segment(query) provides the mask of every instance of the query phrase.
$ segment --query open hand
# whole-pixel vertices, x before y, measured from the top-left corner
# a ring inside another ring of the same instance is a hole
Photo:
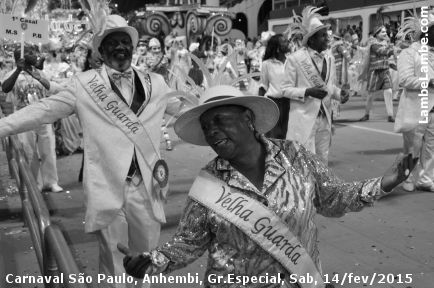
[[[412,154],[405,155],[399,154],[397,158],[393,164],[385,173],[382,179],[381,186],[385,192],[389,192],[398,185],[405,180],[406,180],[416,165],[419,158],[413,158]]]
[[[126,255],[123,260],[123,263],[126,273],[136,278],[140,278],[140,279],[144,278],[144,275],[147,274],[147,270],[151,267],[152,261],[150,255],[146,253],[136,254],[138,255],[133,256],[130,250],[122,244],[118,243],[117,247],[120,252]]]

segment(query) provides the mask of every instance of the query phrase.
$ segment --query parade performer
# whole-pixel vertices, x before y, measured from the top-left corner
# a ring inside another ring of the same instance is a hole
[[[404,152],[416,155],[420,155],[420,162],[409,178],[404,183],[403,188],[408,191],[413,191],[415,187],[419,190],[434,192],[434,13],[431,12],[429,20],[427,36],[422,36],[425,45],[421,44],[421,31],[420,20],[416,15],[407,18],[397,35],[405,39],[406,35],[413,35],[414,43],[408,48],[402,50],[398,59],[398,64],[399,84],[404,90],[402,98],[399,104],[395,128],[403,132],[404,144]],[[427,59],[424,65],[423,59]]]
[[[390,45],[386,42],[388,37],[385,25],[379,25],[374,31],[374,39],[370,45],[369,54],[369,66],[367,76],[368,85],[367,88],[369,93],[366,101],[365,114],[359,121],[365,121],[369,120],[369,114],[373,104],[374,97],[377,92],[383,92],[386,109],[388,115],[387,122],[394,122],[393,107],[392,78],[389,69],[389,57],[394,54],[394,50],[393,45]]]
[[[171,240],[155,249],[136,254],[119,244],[119,250],[128,255],[123,259],[126,272],[135,277],[142,278],[147,274],[169,273],[190,264],[208,251],[208,258],[203,287],[235,288],[239,287],[296,288],[317,288],[332,287],[323,283],[318,246],[318,231],[314,221],[316,213],[329,217],[340,217],[349,211],[359,211],[390,191],[404,179],[417,160],[409,155],[396,162],[382,177],[347,183],[335,176],[318,156],[312,154],[297,142],[267,138],[262,135],[277,123],[279,110],[273,101],[264,97],[246,96],[234,87],[221,85],[209,88],[200,99],[200,105],[182,114],[175,124],[175,130],[181,139],[192,144],[211,147],[218,155],[200,171],[189,192],[187,202],[176,233]],[[227,283],[228,275],[245,276],[246,283]],[[299,276],[309,275],[318,283],[297,281]],[[267,283],[254,283],[254,277],[261,277],[268,279]],[[290,278],[296,276],[295,281]]]
[[[269,39],[262,64],[261,73],[261,83],[260,94],[273,100],[278,106],[280,114],[279,120],[274,128],[268,132],[267,137],[281,139],[286,139],[290,104],[290,99],[283,97],[282,86],[282,82],[285,76],[285,67],[286,55],[289,50],[288,41],[282,34],[276,34]]]
[[[145,61],[147,69],[152,72],[162,75],[167,84],[169,80],[169,61],[166,55],[162,52],[161,45],[160,41],[156,38],[152,38],[149,42],[149,46],[150,52],[146,54],[146,59]]]
[[[99,271],[109,276],[123,277],[122,255],[116,250],[116,243],[123,243],[136,251],[150,250],[157,245],[160,233],[160,225],[165,222],[163,204],[167,190],[167,166],[160,156],[161,122],[167,105],[169,89],[162,76],[154,73],[144,74],[131,67],[132,55],[138,39],[138,33],[136,29],[128,25],[125,19],[118,15],[110,15],[100,6],[88,13],[95,19],[94,13],[98,13],[98,23],[93,24],[94,34],[92,41],[93,50],[104,62],[100,69],[93,69],[76,75],[58,93],[26,107],[7,117],[0,120],[0,137],[32,129],[43,123],[50,123],[75,112],[78,116],[83,127],[84,149],[84,191],[86,202],[85,231],[95,233],[99,247]],[[119,288],[131,284],[112,284]],[[108,282],[105,287],[111,287]]]
[[[43,62],[37,47],[24,46],[24,58],[21,58],[21,48],[15,50],[14,54],[16,65],[16,69],[8,73],[2,82],[2,88],[5,93],[12,91],[14,107],[19,110],[46,97],[50,88],[50,83],[46,76],[42,71],[43,67]],[[62,192],[63,188],[58,185],[58,178],[55,148],[55,136],[52,124],[40,123],[33,127],[34,131],[29,131],[19,134],[18,137],[23,144],[24,150],[37,183],[39,190],[48,190],[52,192]]]
[[[132,65],[143,72],[145,72],[147,68],[146,65],[146,56],[148,52],[149,36],[142,36],[139,40],[136,48],[136,52],[134,53],[133,58]]]
[[[348,90],[338,88],[335,84],[335,68],[334,59],[326,51],[329,41],[327,31],[328,25],[325,25],[319,20],[317,12],[320,8],[306,7],[302,13],[303,18],[299,28],[304,32],[303,41],[304,47],[289,56],[285,65],[285,78],[282,85],[283,96],[290,99],[290,106],[288,130],[286,139],[298,141],[310,151],[320,156],[324,163],[328,163],[328,156],[331,138],[331,99],[333,98],[345,104],[349,97]]]
[[[51,83],[50,93],[54,93],[57,88],[56,86],[64,81],[68,81],[74,74],[84,70],[88,52],[88,48],[85,42],[81,42],[74,47],[73,52],[69,55],[71,63],[60,62],[58,55],[58,51],[54,50],[52,45],[49,45],[50,49],[46,54],[46,64],[44,64],[44,71]],[[81,149],[82,149],[82,129],[76,114],[69,115],[71,116],[60,119],[54,123],[54,127],[56,142],[56,153],[58,156],[69,155]]]
[[[346,40],[333,34],[332,30],[330,29],[327,31],[332,34],[330,37],[331,41],[330,50],[335,61],[335,83],[337,87],[350,90],[349,81],[349,77],[348,73],[349,63],[351,60],[351,56],[349,44]],[[332,98],[332,121],[340,116],[340,101]],[[349,37],[349,34],[344,35]]]

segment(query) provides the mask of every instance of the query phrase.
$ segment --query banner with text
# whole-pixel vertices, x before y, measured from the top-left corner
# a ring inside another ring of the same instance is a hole
[[[40,44],[48,43],[49,39],[49,34],[48,29],[49,25],[49,21],[45,20],[35,19],[31,19],[24,17],[2,14],[0,14],[0,37],[17,41],[17,42],[21,41],[22,34],[24,31],[24,39],[26,42],[30,42],[34,44]]]

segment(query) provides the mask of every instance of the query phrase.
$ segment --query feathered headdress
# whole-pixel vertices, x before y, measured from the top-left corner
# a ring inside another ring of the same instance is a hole
[[[373,35],[374,37],[380,32],[383,27],[385,27],[384,25],[383,12],[385,8],[385,6],[382,6],[378,8],[376,14],[376,26],[375,26]]]
[[[179,89],[168,94],[170,96],[181,97],[188,106],[198,106],[199,100],[205,89],[220,85],[227,85],[234,86],[238,83],[246,79],[261,76],[260,72],[249,73],[231,80],[230,83],[225,82],[224,76],[225,70],[229,65],[231,57],[236,54],[236,50],[226,57],[214,75],[211,74],[201,59],[189,52],[189,55],[198,68],[197,69],[203,74],[203,83],[198,83],[187,74],[179,65],[175,64],[169,72],[173,77],[178,78],[181,74],[181,78],[186,79],[186,85],[185,89]],[[238,74],[237,68],[231,65],[232,73]],[[176,115],[175,117],[180,115]]]
[[[91,26],[92,32],[96,35],[101,35],[105,29],[106,23],[106,17],[110,14],[110,10],[108,4],[106,0],[79,0],[80,4],[81,4],[82,8],[87,15]]]
[[[411,17],[405,17],[404,20],[397,33],[396,38],[401,40],[405,40],[408,35],[412,42],[416,40],[418,40],[420,33],[419,33],[421,29],[420,20],[418,16],[415,8],[414,7],[413,12],[410,12]]]
[[[292,30],[300,32],[303,36],[303,40],[301,44],[306,45],[309,38],[321,29],[326,28],[330,26],[329,24],[324,25],[320,20],[321,14],[320,16],[319,11],[323,8],[321,7],[306,6],[302,11],[301,22],[294,22],[294,25],[292,25]]]
[[[298,35],[303,35],[303,32],[301,28],[302,17],[301,16],[296,14],[294,10],[292,11],[293,15],[294,16],[290,17],[291,22],[289,23],[287,28],[284,32],[283,34],[285,38],[289,40],[290,39],[295,35],[300,34]]]

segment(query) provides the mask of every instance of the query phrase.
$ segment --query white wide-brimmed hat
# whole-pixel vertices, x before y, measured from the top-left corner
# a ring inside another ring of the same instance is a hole
[[[128,34],[131,38],[134,49],[137,45],[138,41],[138,34],[137,30],[133,27],[128,25],[127,21],[122,17],[118,15],[113,14],[106,17],[106,21],[105,28],[102,33],[94,35],[92,40],[93,52],[100,56],[99,52],[98,50],[104,38],[109,34],[116,32],[124,32]]]
[[[279,115],[279,110],[276,104],[270,99],[261,96],[245,95],[238,89],[232,86],[224,85],[218,85],[208,89],[201,95],[198,106],[184,112],[176,121],[174,127],[176,134],[184,141],[197,145],[204,146],[208,146],[199,120],[201,115],[208,110],[215,107],[230,105],[236,105],[245,107],[249,109],[254,113],[255,119],[254,126],[259,133],[265,133],[272,129],[278,121]]]
[[[313,36],[314,34],[323,29],[328,29],[330,26],[330,24],[324,24],[316,17],[312,17],[309,22],[306,31],[307,31],[305,35],[303,36],[302,45],[306,46],[309,38]]]
[[[303,35],[302,44],[304,46],[306,46],[309,38],[319,31],[330,27],[330,24],[323,24],[318,17],[322,16],[318,13],[324,7],[318,7],[308,6],[303,9],[302,14],[302,18],[298,17],[295,22],[291,24],[291,29]]]

